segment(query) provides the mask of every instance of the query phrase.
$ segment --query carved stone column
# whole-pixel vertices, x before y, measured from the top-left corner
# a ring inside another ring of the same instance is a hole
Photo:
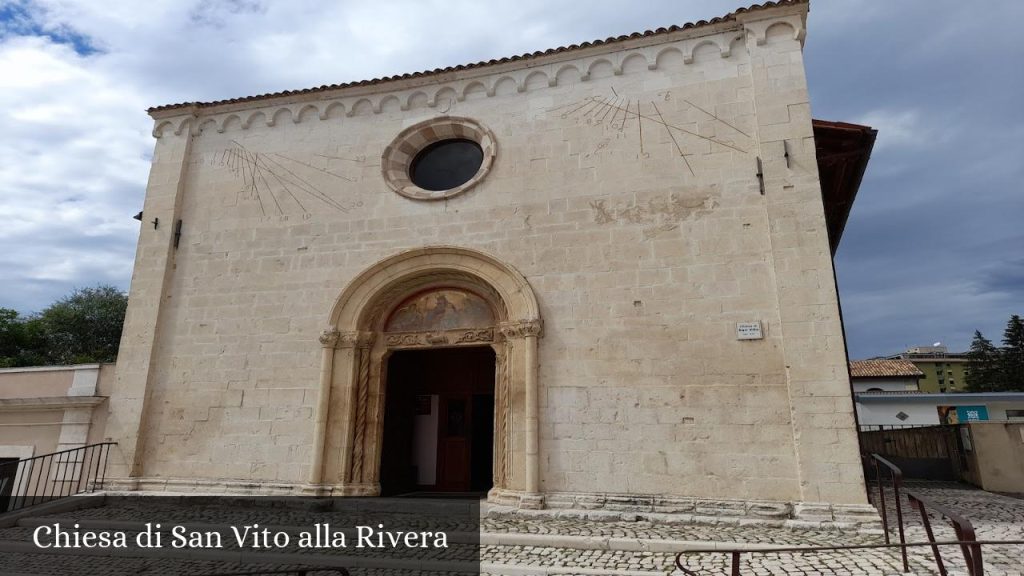
[[[370,378],[371,348],[375,334],[367,332],[353,333],[351,344],[354,348],[353,361],[353,374],[354,392],[352,400],[353,411],[352,424],[351,459],[350,472],[347,479],[350,484],[363,484],[369,475],[367,469],[369,465],[367,459],[368,413],[370,409]]]
[[[316,491],[315,487],[323,483],[323,466],[332,382],[334,354],[341,334],[333,327],[323,331],[318,338],[322,348],[322,356],[317,405],[316,404],[313,455],[308,481],[311,490]]]
[[[523,492],[520,497],[520,506],[524,508],[543,508],[543,497],[540,493],[539,471],[540,467],[539,442],[539,400],[538,381],[537,340],[543,328],[540,320],[525,320],[523,321],[502,323],[499,328],[510,345],[510,361],[513,367],[521,367],[521,374],[515,375],[513,380],[514,384],[519,384],[521,377],[522,395],[522,424],[518,426],[523,432],[523,445],[522,450],[525,462],[522,480],[510,483]],[[517,391],[511,389],[510,400],[519,397]],[[512,414],[517,413],[513,405]],[[513,471],[519,467],[514,465]]]
[[[509,476],[511,452],[509,437],[511,416],[509,388],[510,384],[509,372],[507,364],[508,346],[504,341],[492,345],[495,355],[495,398],[494,431],[493,480],[493,488],[502,489],[509,487]]]

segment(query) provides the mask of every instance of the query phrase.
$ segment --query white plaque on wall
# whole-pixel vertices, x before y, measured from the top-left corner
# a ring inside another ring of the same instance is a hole
[[[760,321],[754,321],[752,322],[741,322],[737,323],[737,340],[754,340],[763,338],[762,326]]]

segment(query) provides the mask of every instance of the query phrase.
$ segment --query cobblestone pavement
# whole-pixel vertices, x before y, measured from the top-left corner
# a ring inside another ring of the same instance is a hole
[[[909,491],[950,510],[969,520],[975,529],[977,540],[1024,540],[1024,500],[984,491],[965,484],[949,482],[906,481],[901,500],[907,542],[927,542],[927,536],[919,511],[912,507],[906,495]],[[982,551],[986,576],[995,575],[1018,576],[1024,574],[1024,545],[984,545]],[[929,520],[936,540],[957,540],[951,524],[944,520],[938,512],[929,510]],[[943,561],[952,574],[967,574],[960,550],[955,547],[945,547],[940,550]],[[895,534],[897,529],[894,496],[891,490],[886,490],[888,521],[891,533]],[[909,554],[923,563],[934,563],[930,548],[911,548]],[[872,504],[878,505],[877,486],[871,486]]]
[[[882,535],[821,530],[800,530],[760,525],[735,525],[667,524],[627,520],[603,521],[519,516],[482,517],[480,530],[491,538],[479,548],[483,574],[498,576],[548,575],[625,576],[682,575],[674,566],[674,549],[650,547],[650,541],[698,541],[752,545],[819,546],[881,543]],[[861,550],[803,554],[781,553],[743,553],[741,574],[874,576],[902,574],[899,557],[896,550]],[[1024,501],[946,483],[913,483],[908,488],[973,520],[980,538],[996,539],[1024,538]],[[30,542],[31,527],[25,525],[0,530],[0,574],[111,576],[110,558],[29,553],[4,544]],[[119,558],[126,571],[120,573],[201,575],[234,570],[250,570],[262,567],[197,556],[193,558]],[[153,504],[142,506],[121,502],[115,505],[63,513],[56,517],[97,522],[152,520]],[[169,520],[228,524],[246,520],[244,508],[193,507],[167,504],[160,515]],[[985,547],[986,576],[1022,575],[1024,546]],[[350,514],[332,516],[330,512],[285,508],[273,510],[274,525],[306,527],[317,521],[331,521],[341,525],[363,516]],[[687,556],[684,565],[701,575],[728,574],[728,556],[719,552]],[[456,573],[353,567],[352,576],[389,576],[396,575],[437,576]],[[910,560],[913,575],[936,574],[927,548],[911,551]],[[923,526],[904,499],[909,542],[924,540]],[[953,548],[944,555],[953,575],[967,573]],[[938,537],[952,539],[952,531],[936,518],[932,520]],[[382,554],[372,551],[353,554],[351,549],[337,553],[365,559],[379,558]],[[404,556],[411,561],[437,560],[431,551]],[[310,557],[301,552],[289,557],[298,562]],[[450,529],[466,528],[462,521],[452,521]],[[464,559],[474,556],[471,550],[455,555]]]
[[[659,523],[644,521],[585,521],[565,519],[508,517],[481,519],[481,530],[490,533],[533,534],[556,536],[574,536],[668,540],[770,544],[781,546],[828,546],[840,541],[846,544],[870,544],[882,542],[882,535],[827,530],[797,529],[759,525],[723,525]]]

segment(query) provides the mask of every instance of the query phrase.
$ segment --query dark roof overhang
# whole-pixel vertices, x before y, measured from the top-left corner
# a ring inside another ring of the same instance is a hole
[[[821,188],[830,245],[832,254],[836,253],[851,209],[864,175],[878,131],[867,126],[848,123],[819,120],[812,120]]]

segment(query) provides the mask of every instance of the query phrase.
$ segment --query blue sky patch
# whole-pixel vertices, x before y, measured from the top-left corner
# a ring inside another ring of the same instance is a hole
[[[0,5],[0,41],[13,36],[35,36],[47,38],[54,43],[68,45],[77,53],[82,56],[88,56],[100,52],[89,37],[84,35],[65,25],[55,26],[46,26],[41,20],[42,8],[30,2],[13,2]]]

